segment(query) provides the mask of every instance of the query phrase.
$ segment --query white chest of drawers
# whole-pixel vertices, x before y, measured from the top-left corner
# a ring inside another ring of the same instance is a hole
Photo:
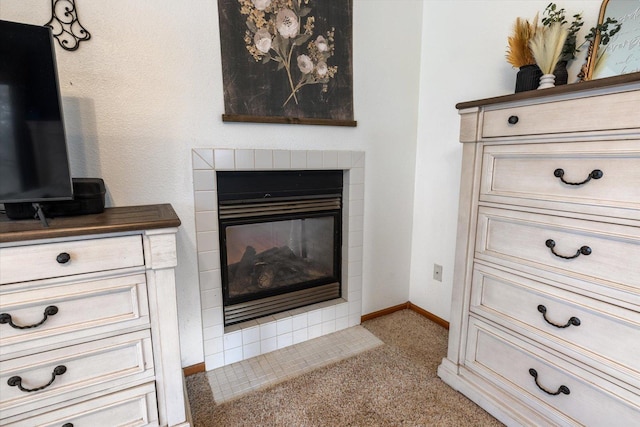
[[[180,359],[174,272],[176,261],[175,235],[180,222],[170,205],[144,206],[106,209],[104,214],[52,219],[49,228],[42,228],[38,221],[10,221],[0,218],[0,426],[18,426],[189,426]]]
[[[437,371],[440,377],[507,425],[586,425],[591,426],[640,425],[640,74],[635,74],[562,88],[460,104],[463,159],[456,256],[448,354]]]

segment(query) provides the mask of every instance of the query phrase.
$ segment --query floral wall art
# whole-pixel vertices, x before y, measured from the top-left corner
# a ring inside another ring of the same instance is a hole
[[[356,126],[353,115],[352,66],[352,0],[218,0],[220,24],[225,113],[223,121],[237,121],[316,124]]]

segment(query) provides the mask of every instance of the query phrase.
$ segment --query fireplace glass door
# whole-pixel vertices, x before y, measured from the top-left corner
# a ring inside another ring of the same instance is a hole
[[[219,171],[215,174],[218,185],[218,208],[224,320],[225,326],[341,297],[341,270],[343,170],[305,170],[301,171]]]
[[[229,324],[318,302],[340,297],[340,238],[340,212],[323,212],[321,213],[297,215],[293,217],[228,221],[222,227],[223,266],[222,271],[226,323]]]
[[[226,228],[228,287],[229,299],[241,298],[244,296],[271,290],[275,291],[293,286],[335,278],[333,229],[334,217],[319,217],[265,222],[230,226]]]

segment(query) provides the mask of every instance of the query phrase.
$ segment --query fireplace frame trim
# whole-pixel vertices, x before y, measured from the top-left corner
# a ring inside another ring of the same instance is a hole
[[[207,371],[213,369],[359,324],[362,310],[362,274],[365,153],[361,151],[267,150],[213,148],[192,149],[192,161],[194,185],[194,198],[203,340],[205,364]],[[343,171],[344,177],[342,221],[342,298],[226,327],[223,326],[221,272],[219,255],[216,171],[314,170],[312,169],[338,169]]]

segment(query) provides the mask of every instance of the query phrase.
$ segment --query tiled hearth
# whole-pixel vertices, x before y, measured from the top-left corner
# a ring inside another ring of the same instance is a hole
[[[358,325],[265,354],[208,371],[207,376],[211,387],[215,402],[219,404],[243,395],[251,391],[263,389],[276,384],[380,346],[383,342],[362,326]]]
[[[261,355],[353,326],[359,325],[361,316],[364,192],[364,153],[351,151],[216,149],[193,149],[192,156],[198,259],[205,359],[206,369],[210,370]],[[287,170],[315,170],[320,169],[336,169],[344,171],[342,268],[342,298],[297,309],[227,327],[223,325],[222,287],[219,254],[216,171]]]

